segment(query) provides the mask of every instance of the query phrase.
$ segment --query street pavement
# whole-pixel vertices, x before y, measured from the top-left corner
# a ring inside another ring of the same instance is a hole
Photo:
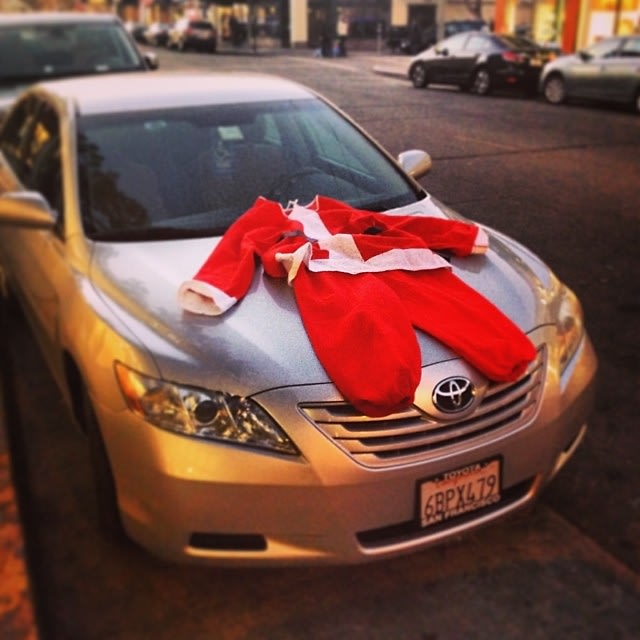
[[[514,554],[513,562],[483,557],[478,560],[483,569],[471,577],[460,575],[452,565],[450,575],[430,584],[441,591],[430,595],[442,604],[442,611],[431,620],[432,628],[449,629],[449,631],[426,636],[408,625],[412,632],[397,637],[433,640],[447,638],[559,639],[634,640],[640,637],[640,576],[621,563],[549,508],[540,506],[526,516],[532,520],[516,522],[515,529],[523,538],[512,542]],[[4,640],[45,640],[45,635],[37,630],[37,606],[30,586],[28,554],[19,504],[26,497],[20,493],[19,452],[12,451],[11,426],[3,409],[7,400],[0,386],[0,637]],[[269,631],[257,633],[238,631],[234,638],[264,638],[268,640],[338,637],[330,632],[335,620],[320,621],[324,614],[309,610],[312,627],[299,620],[299,636],[295,626],[274,627]],[[369,66],[374,73],[406,78],[408,58],[400,55],[386,55],[373,52],[352,52],[353,64]],[[345,619],[345,629],[352,640],[393,637],[352,623]],[[447,600],[462,599],[468,604],[467,615],[457,620],[447,619]],[[497,592],[500,597],[500,612],[491,603]],[[445,549],[441,552],[455,561],[457,552]],[[544,540],[530,533],[537,527],[544,532]],[[561,596],[567,605],[561,608],[552,600]],[[145,640],[147,635],[129,635],[125,637]],[[460,635],[450,631],[459,624]],[[473,539],[467,551],[473,553]],[[81,583],[87,576],[78,576]],[[78,636],[69,640],[84,640]]]
[[[18,507],[17,490],[14,479],[9,441],[9,434],[3,393],[0,387],[0,637],[4,640],[35,640],[37,636],[25,550],[23,525]],[[7,360],[2,358],[3,364]]]

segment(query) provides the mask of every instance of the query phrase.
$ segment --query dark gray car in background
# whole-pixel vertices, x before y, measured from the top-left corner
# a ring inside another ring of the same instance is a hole
[[[540,81],[541,92],[549,103],[558,104],[574,99],[596,100],[606,102],[627,104],[640,114],[640,36],[628,36],[626,37],[613,37],[602,40],[574,54],[560,57],[545,66]]]

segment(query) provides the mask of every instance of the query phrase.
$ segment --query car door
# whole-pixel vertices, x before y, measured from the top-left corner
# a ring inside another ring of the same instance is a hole
[[[481,60],[484,61],[494,48],[490,35],[476,32],[471,32],[465,40],[463,48],[457,53],[457,63],[455,66],[455,76],[454,80],[456,84],[465,85],[470,81]]]
[[[466,33],[459,33],[443,41],[435,46],[435,56],[429,60],[428,67],[430,82],[436,83],[457,84],[461,72],[457,67],[464,63],[464,44],[468,37]]]
[[[630,102],[633,98],[640,82],[640,38],[630,38],[623,40],[619,49],[602,59],[599,80],[596,88],[597,94],[593,96],[606,100]]]
[[[569,95],[586,98],[598,98],[606,92],[606,76],[603,72],[607,60],[614,59],[619,45],[619,38],[611,38],[595,44],[582,51],[578,52],[576,61],[565,73],[566,82]]]
[[[60,118],[52,106],[38,97],[30,96],[11,113],[0,137],[0,147],[5,161],[11,168],[18,181],[13,185],[8,185],[11,191],[37,191],[43,196],[57,217],[57,221],[53,230],[26,229],[7,225],[2,228],[1,256],[10,273],[11,281],[22,304],[29,322],[48,359],[54,357],[58,320],[62,296],[60,282],[68,281],[71,276],[69,268],[66,264],[64,240],[64,202]],[[0,184],[0,196],[5,186]]]

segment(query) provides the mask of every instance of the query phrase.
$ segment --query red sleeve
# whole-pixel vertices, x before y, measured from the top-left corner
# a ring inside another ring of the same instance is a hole
[[[329,230],[333,233],[347,232],[354,233],[369,233],[375,228],[392,234],[412,236],[421,238],[427,247],[433,250],[450,250],[456,255],[466,255],[483,252],[487,248],[488,238],[484,230],[472,223],[421,215],[397,215],[359,210],[339,201],[327,197],[319,196],[310,204],[311,208],[322,212],[324,222]]]
[[[487,248],[487,237],[483,230],[475,224],[459,221],[426,216],[390,216],[385,216],[389,228],[418,236],[424,240],[429,248],[433,250],[450,250],[456,255],[464,256]]]
[[[213,251],[192,279],[182,283],[178,293],[179,302],[186,310],[207,315],[218,315],[226,311],[245,295],[251,284],[255,270],[255,258],[278,239],[286,224],[286,216],[279,204],[259,197],[254,205],[231,225]]]

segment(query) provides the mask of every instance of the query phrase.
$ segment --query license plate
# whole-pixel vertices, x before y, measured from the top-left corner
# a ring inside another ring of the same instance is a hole
[[[422,527],[428,527],[461,515],[499,502],[501,497],[501,458],[496,458],[463,467],[437,476],[424,481],[420,486],[420,510]]]

